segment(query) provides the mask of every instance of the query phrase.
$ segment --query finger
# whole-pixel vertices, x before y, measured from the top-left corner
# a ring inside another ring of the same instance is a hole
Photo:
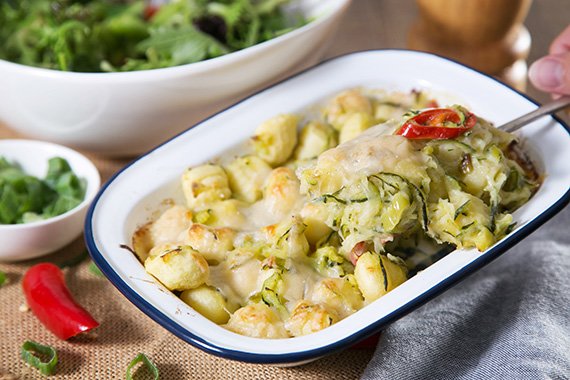
[[[556,55],[565,53],[570,52],[570,24],[564,31],[555,38],[551,45],[549,50],[550,54]]]
[[[559,55],[550,55],[540,59],[532,64],[529,70],[529,78],[533,85],[540,90],[556,94],[563,94],[570,95],[570,52]]]

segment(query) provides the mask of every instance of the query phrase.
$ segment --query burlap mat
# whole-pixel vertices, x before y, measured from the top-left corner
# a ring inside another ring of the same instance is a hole
[[[25,301],[21,289],[21,280],[26,269],[36,262],[48,261],[60,264],[85,254],[84,239],[80,238],[60,251],[37,260],[18,263],[0,263],[0,269],[7,274],[8,282],[0,288],[0,380],[11,379],[36,379],[45,378],[36,369],[28,367],[20,358],[20,348],[24,341],[32,340],[53,346],[58,351],[59,361],[56,375],[50,378],[63,379],[122,379],[131,360],[140,352],[144,353],[159,367],[161,379],[322,379],[357,379],[372,356],[373,349],[348,349],[300,367],[286,368],[264,365],[247,364],[219,358],[203,352],[182,341],[155,323],[127,300],[107,279],[99,277],[89,271],[89,258],[76,265],[65,270],[67,284],[75,297],[101,324],[93,333],[68,341],[60,341],[44,328],[30,311],[22,311]],[[104,181],[130,160],[114,160],[88,155],[98,167]],[[0,138],[19,138],[17,134],[0,125]]]

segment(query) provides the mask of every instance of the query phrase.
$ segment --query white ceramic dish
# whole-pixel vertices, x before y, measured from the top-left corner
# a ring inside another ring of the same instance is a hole
[[[314,21],[289,33],[246,49],[206,61],[170,68],[121,73],[73,73],[29,67],[0,60],[0,120],[12,128],[29,136],[107,155],[126,156],[144,152],[178,133],[251,90],[257,88],[296,67],[315,63],[322,52],[326,40],[332,35],[351,0],[294,0],[289,7],[299,10]]]
[[[132,254],[119,247],[129,243],[133,231],[144,222],[165,198],[180,198],[179,177],[186,167],[203,163],[232,149],[250,137],[261,122],[278,113],[299,111],[344,89],[357,86],[394,90],[427,89],[437,94],[454,95],[479,115],[500,124],[535,108],[536,104],[514,90],[489,77],[449,60],[419,52],[386,50],[355,53],[328,61],[263,91],[212,117],[145,155],[115,176],[100,193],[91,208],[86,221],[86,235],[88,247],[95,262],[124,295],[159,324],[187,342],[216,355],[249,362],[289,364],[311,360],[348,346],[380,330],[388,324],[421,305],[461,279],[489,262],[520,241],[568,203],[570,199],[570,148],[570,136],[566,126],[550,117],[534,122],[521,131],[525,138],[533,141],[540,164],[547,174],[543,185],[530,202],[513,214],[519,227],[507,237],[486,251],[467,250],[453,252],[370,305],[325,330],[306,336],[282,340],[261,340],[238,335],[219,327],[195,312],[154,280]]]
[[[10,161],[18,163],[26,173],[43,179],[47,172],[48,160],[53,157],[61,157],[67,160],[74,172],[80,177],[86,179],[87,185],[85,197],[82,203],[73,209],[61,215],[46,220],[24,224],[8,225],[0,224],[0,261],[16,261],[34,258],[53,252],[63,247],[79,236],[83,229],[83,222],[89,205],[99,190],[100,184],[100,177],[96,168],[89,159],[75,151],[60,145],[38,141],[28,140],[0,140],[0,156],[4,157]]]

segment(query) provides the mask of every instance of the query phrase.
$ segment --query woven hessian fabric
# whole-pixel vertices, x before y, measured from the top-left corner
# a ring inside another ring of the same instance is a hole
[[[206,353],[179,339],[153,321],[126,299],[107,279],[94,275],[88,268],[90,262],[88,258],[75,267],[65,269],[66,282],[75,298],[102,324],[91,333],[69,341],[60,341],[44,328],[30,311],[21,311],[25,301],[21,288],[21,281],[26,269],[37,262],[48,261],[60,264],[85,253],[83,238],[78,238],[75,242],[62,250],[38,260],[9,264],[0,262],[0,270],[7,274],[8,281],[0,290],[0,380],[19,379],[46,379],[39,371],[26,365],[20,358],[20,348],[24,341],[32,340],[53,346],[57,351],[59,359],[56,375],[49,379],[124,379],[128,364],[140,352],[145,353],[159,368],[161,380],[208,379],[237,379],[241,380],[256,379],[358,379],[372,355],[373,350],[361,349],[349,349],[302,366],[289,368],[243,363],[220,358]],[[128,159],[104,159],[91,155],[104,181],[119,169],[128,163]],[[0,125],[0,138],[21,138],[16,134]]]

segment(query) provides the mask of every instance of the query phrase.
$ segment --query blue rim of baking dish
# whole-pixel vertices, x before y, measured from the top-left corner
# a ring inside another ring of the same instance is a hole
[[[349,53],[325,60],[313,66],[286,78],[245,98],[199,122],[149,151],[121,169],[104,184],[90,206],[85,221],[85,242],[92,259],[114,286],[130,301],[153,320],[177,337],[206,352],[224,358],[246,362],[264,364],[292,364],[313,360],[347,348],[380,331],[388,325],[416,309],[492,261],[532,233],[564,208],[570,201],[570,189],[548,208],[517,231],[499,242],[476,259],[384,317],[377,320],[344,338],[314,349],[289,353],[275,354],[252,353],[220,347],[210,343],[205,339],[190,332],[164,314],[131,288],[113,269],[98,249],[94,240],[92,225],[93,214],[100,198],[110,184],[123,172],[136,162],[157,149],[193,129],[201,126],[206,121],[238,105],[248,99],[293,78],[317,68],[328,62],[351,56],[379,52],[397,52],[405,54],[431,56],[456,64],[486,77],[509,89],[538,106],[538,103],[528,96],[498,80],[469,66],[449,58],[430,53],[400,49],[373,49]],[[553,114],[552,118],[570,135],[570,127]]]

